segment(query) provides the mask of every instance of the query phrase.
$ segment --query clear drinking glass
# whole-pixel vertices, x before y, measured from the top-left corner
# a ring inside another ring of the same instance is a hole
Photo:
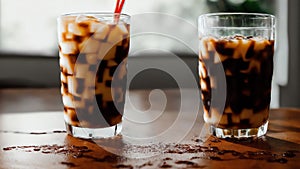
[[[75,137],[86,138],[104,138],[114,136],[120,132],[122,127],[121,122],[124,109],[127,74],[127,69],[126,69],[129,46],[129,42],[130,16],[125,14],[103,13],[75,13],[59,16],[58,21],[59,59],[61,74],[61,91],[64,108],[64,117],[68,133]]]
[[[269,109],[271,94],[271,86],[273,71],[273,64],[275,33],[275,17],[269,14],[247,13],[212,13],[199,16],[198,24],[199,38],[200,36],[199,69],[200,82],[204,112],[204,119],[206,123],[210,124],[212,134],[220,138],[231,137],[239,138],[248,137],[258,137],[266,134],[268,125]]]

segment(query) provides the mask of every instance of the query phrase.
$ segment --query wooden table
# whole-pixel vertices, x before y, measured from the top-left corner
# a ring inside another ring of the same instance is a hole
[[[123,127],[124,136],[118,136],[112,139],[92,140],[77,139],[67,135],[64,126],[62,108],[60,100],[59,89],[1,89],[0,94],[1,111],[0,116],[0,168],[6,169],[17,168],[51,168],[55,169],[68,168],[183,168],[224,168],[232,169],[239,168],[243,169],[250,168],[270,168],[274,169],[281,168],[289,168],[293,169],[300,168],[300,110],[287,108],[273,109],[270,113],[270,119],[269,130],[266,136],[252,141],[246,140],[239,141],[233,140],[221,140],[209,136],[200,113],[192,111],[196,102],[192,97],[182,104],[180,100],[180,92],[173,90],[165,90],[165,95],[159,90],[154,91],[150,96],[151,104],[148,100],[149,91],[130,91],[131,104],[127,103]],[[183,90],[189,95],[197,94],[194,89]],[[128,145],[128,140],[135,142],[140,145]],[[148,123],[141,123],[135,122],[138,118]],[[165,99],[168,101],[163,108],[161,106]],[[181,107],[182,116],[178,113]],[[118,152],[118,156],[111,152]],[[143,114],[144,110],[150,110]],[[180,117],[179,122],[175,121]],[[152,139],[152,144],[148,143]]]

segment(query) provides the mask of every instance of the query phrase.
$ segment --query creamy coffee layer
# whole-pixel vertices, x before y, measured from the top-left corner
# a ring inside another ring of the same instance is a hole
[[[129,47],[129,24],[124,23],[120,20],[118,23],[103,21],[91,16],[65,16],[60,20],[59,35],[59,39],[61,79],[61,92],[64,104],[65,122],[73,126],[93,128],[113,126],[121,122],[122,115],[124,108],[127,72],[126,68],[127,58]]]
[[[202,93],[201,95],[204,106],[204,117],[205,121],[218,127],[223,128],[241,129],[242,128],[252,128],[259,127],[267,121],[270,101],[271,97],[271,85],[273,70],[274,41],[256,37],[233,36],[235,37],[226,37],[217,39],[212,37],[205,37],[200,40],[199,67],[200,84]],[[218,87],[221,82],[217,77],[216,67],[221,67],[223,68],[226,80],[226,94],[226,99],[225,108],[221,109],[217,104],[215,107],[211,105],[212,101],[212,93],[213,91],[222,92]]]

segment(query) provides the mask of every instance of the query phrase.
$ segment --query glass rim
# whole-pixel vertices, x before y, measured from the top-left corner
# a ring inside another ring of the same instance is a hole
[[[57,19],[70,16],[86,15],[92,15],[107,16],[112,17],[116,16],[120,16],[126,18],[130,18],[132,17],[128,14],[122,13],[106,12],[72,12],[68,13],[64,13],[57,17],[59,18]]]
[[[218,26],[206,27],[206,29],[210,29],[210,28],[214,29],[216,28],[225,29],[223,28],[230,29],[274,29],[272,30],[276,29],[276,18],[275,16],[271,14],[259,13],[254,13],[236,12],[219,12],[215,13],[209,13],[203,14],[198,17],[198,26],[202,25],[202,27],[204,26],[205,28],[204,23],[205,23],[215,19],[218,17],[233,17],[233,18],[234,19],[243,19],[242,17],[244,16],[248,17],[250,18],[246,18],[247,20],[266,21],[269,25],[255,25],[250,26],[248,25],[238,26],[230,25],[222,26]],[[221,20],[229,20],[226,18],[221,18]],[[238,17],[237,18],[234,18],[234,17]],[[238,18],[239,17],[241,17],[242,18]]]
[[[271,14],[263,13],[254,13],[238,12],[217,12],[215,13],[208,13],[200,15],[199,18],[207,17],[222,16],[254,16],[254,17],[256,16],[268,18],[273,19],[275,19],[275,16]]]

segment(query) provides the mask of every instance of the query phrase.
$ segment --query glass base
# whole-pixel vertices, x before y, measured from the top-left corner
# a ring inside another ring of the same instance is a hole
[[[213,135],[219,138],[238,138],[236,139],[245,138],[253,138],[262,136],[266,134],[268,126],[268,120],[266,123],[257,128],[241,129],[224,129],[213,126],[211,126],[210,130],[212,134]]]
[[[121,133],[122,127],[122,123],[109,127],[103,128],[86,128],[73,126],[69,124],[66,123],[67,133],[73,136],[74,137],[86,139],[95,139],[108,138],[113,137]]]

